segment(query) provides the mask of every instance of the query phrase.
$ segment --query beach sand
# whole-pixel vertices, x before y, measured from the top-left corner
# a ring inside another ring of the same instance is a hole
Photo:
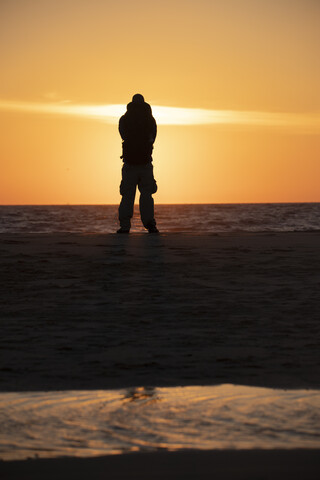
[[[58,479],[69,480],[126,480],[130,479],[139,480],[207,480],[211,479],[224,480],[318,480],[320,469],[319,450],[245,450],[187,451],[180,452],[170,452],[144,453],[117,455],[104,457],[47,459],[29,460],[18,462],[0,462],[0,471],[2,480],[54,480]]]
[[[264,233],[205,235],[164,234],[158,235],[134,234],[126,236],[112,235],[49,234],[1,235],[0,259],[1,263],[0,303],[1,307],[1,344],[0,391],[5,392],[108,389],[139,386],[215,385],[225,383],[281,388],[319,388],[320,233]],[[54,472],[67,466],[79,474],[60,478],[88,478],[93,469],[101,479],[111,469],[106,478],[128,478],[133,470],[139,473],[134,478],[204,478],[215,472],[219,478],[313,478],[310,472],[320,472],[314,451],[251,451],[244,452],[214,451],[210,452],[137,454],[92,459],[46,460],[1,463],[9,478],[53,478]],[[310,475],[298,476],[302,469],[308,469]],[[197,475],[188,462],[194,462]],[[290,474],[280,475],[285,467]]]
[[[229,383],[284,388],[319,388],[320,250],[320,233],[200,236],[139,234],[126,236],[108,235],[2,235],[0,252],[1,266],[1,366],[0,391],[81,389],[105,389],[144,385],[161,386],[194,385]]]

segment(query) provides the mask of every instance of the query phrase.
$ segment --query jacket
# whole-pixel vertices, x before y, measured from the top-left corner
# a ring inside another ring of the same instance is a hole
[[[155,119],[152,115],[152,111],[150,105],[145,102],[130,102],[127,106],[127,112],[119,119],[119,132],[123,141],[122,146],[123,155],[121,157],[125,163],[136,165],[146,164],[152,162],[152,156],[153,146],[157,133],[157,127]]]

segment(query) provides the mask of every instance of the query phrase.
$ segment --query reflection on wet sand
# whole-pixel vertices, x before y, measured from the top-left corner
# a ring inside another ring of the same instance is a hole
[[[31,457],[86,456],[165,450],[195,449],[200,450],[221,449],[320,448],[320,438],[318,430],[320,411],[320,392],[316,390],[281,390],[224,384],[219,386],[158,388],[144,386],[119,390],[13,393],[0,394],[0,434],[1,458],[6,460],[23,459]]]
[[[148,403],[151,401],[156,401],[160,399],[157,396],[157,391],[155,387],[135,387],[131,388],[127,388],[124,398],[129,401],[132,402],[141,401],[145,401],[145,399]]]

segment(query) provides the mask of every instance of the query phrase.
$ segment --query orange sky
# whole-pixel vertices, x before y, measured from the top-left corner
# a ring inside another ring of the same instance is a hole
[[[125,104],[139,91],[153,107],[159,126],[154,152],[154,164],[159,190],[155,197],[157,203],[273,202],[320,201],[320,63],[319,59],[320,31],[320,2],[316,0],[163,0],[158,2],[127,0],[116,2],[95,0],[0,0],[0,50],[1,66],[0,91],[0,149],[2,172],[0,179],[0,204],[119,203],[121,141],[117,129],[117,118],[109,115],[91,115],[92,107]],[[186,110],[158,110],[156,106],[181,108]]]

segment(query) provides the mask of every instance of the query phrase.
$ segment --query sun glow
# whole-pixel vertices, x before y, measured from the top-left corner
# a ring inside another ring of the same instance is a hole
[[[134,93],[140,92],[151,106],[159,128],[153,152],[153,163],[159,188],[155,198],[156,203],[199,203],[319,201],[320,151],[320,64],[318,59],[320,2],[315,0],[258,2],[250,0],[185,1],[181,0],[104,2],[100,0],[67,0],[63,2],[31,0],[27,1],[0,1],[1,63],[0,121],[1,136],[0,155],[1,161],[0,204],[118,203],[121,174],[121,140],[117,125]]]

